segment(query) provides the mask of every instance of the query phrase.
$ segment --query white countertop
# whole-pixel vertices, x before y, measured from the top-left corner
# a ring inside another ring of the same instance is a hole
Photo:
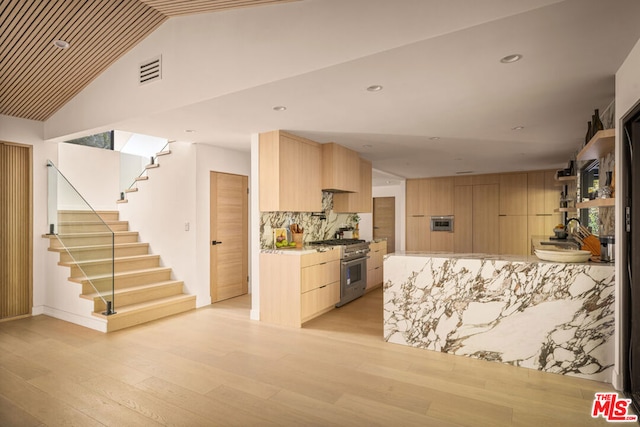
[[[437,258],[460,259],[489,260],[495,260],[511,262],[536,263],[542,263],[565,264],[563,263],[556,263],[539,259],[539,258],[534,255],[521,256],[513,255],[499,255],[470,253],[453,253],[431,252],[395,251],[394,253],[386,255],[385,257],[397,256],[404,257],[414,257]],[[595,265],[614,268],[614,263],[600,263],[588,261],[590,262],[578,263],[569,263],[572,264]]]

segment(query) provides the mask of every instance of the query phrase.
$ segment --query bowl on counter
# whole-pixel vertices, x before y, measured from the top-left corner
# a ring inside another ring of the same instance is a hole
[[[556,238],[559,239],[566,239],[568,236],[566,229],[562,228],[556,228],[553,230]]]
[[[590,251],[565,249],[535,249],[535,254],[539,259],[552,262],[573,263],[586,262],[591,258],[592,254]]]

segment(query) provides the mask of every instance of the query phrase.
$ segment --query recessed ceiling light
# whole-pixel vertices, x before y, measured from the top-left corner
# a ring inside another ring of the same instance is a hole
[[[185,132],[188,133],[195,133],[196,131],[192,129],[186,129]]]
[[[512,128],[511,129],[511,130],[516,131],[523,130],[524,128],[524,126],[517,126]]]
[[[53,45],[58,48],[61,49],[67,49],[70,45],[68,42],[60,39],[56,39],[58,40],[54,40]]]
[[[441,138],[439,137],[430,137],[429,140],[438,140]]]
[[[366,144],[361,147],[369,149],[373,147],[371,144]]]
[[[388,180],[387,179],[386,184],[391,184],[391,182],[392,181]]]
[[[285,111],[287,108],[284,106],[276,106],[272,108],[274,109],[272,110],[279,111]]]
[[[510,54],[512,55],[508,55],[500,59],[500,62],[503,63],[513,63],[518,61],[523,58],[523,55],[519,54]]]
[[[381,91],[383,88],[383,86],[379,85],[374,85],[367,87],[367,91],[374,92]]]

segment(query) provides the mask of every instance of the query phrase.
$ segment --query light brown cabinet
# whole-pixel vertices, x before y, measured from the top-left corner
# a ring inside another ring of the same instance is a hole
[[[322,211],[321,165],[321,157],[322,151],[320,145],[316,142],[280,131],[273,131],[259,134],[259,171],[260,193],[259,199],[260,211],[282,211],[315,212]]]
[[[454,231],[453,235],[454,241],[454,246],[453,251],[456,253],[473,253],[473,185],[460,185],[454,187]]]
[[[333,211],[339,213],[372,213],[372,165],[370,161],[363,159],[359,159],[359,187],[355,193],[335,193],[333,196]]]
[[[499,184],[483,184],[481,185],[473,185],[472,203],[473,207],[472,234],[472,248],[474,253],[494,254],[498,254],[500,249],[500,243],[499,232],[500,228],[499,219]]]
[[[407,217],[406,226],[406,251],[431,251],[430,238],[429,218],[424,215],[421,216],[411,216]]]
[[[360,159],[358,153],[354,151],[335,143],[322,144],[322,189],[328,191],[336,191],[355,192],[359,190],[360,186]]]
[[[430,207],[431,197],[431,181],[428,179],[408,179],[406,182],[406,212],[407,216],[424,216],[431,215]]]
[[[500,174],[500,215],[527,215],[527,173],[511,173],[509,174]]]
[[[430,204],[430,208],[429,210],[431,215],[442,216],[453,215],[454,207],[454,181],[452,177],[446,177],[442,178],[435,178],[431,179]]]
[[[288,255],[265,253],[260,253],[260,311],[261,321],[282,325],[300,327],[303,323],[324,313],[331,310],[340,299],[340,276],[339,251],[334,249],[324,252],[318,252],[301,255],[292,254]]]
[[[529,243],[527,215],[511,215],[509,216],[499,216],[499,223],[500,254],[507,255],[528,255],[530,245]]]
[[[534,171],[528,173],[528,214],[527,225],[529,242],[527,252],[530,253],[530,240],[532,236],[544,236],[551,235],[553,229],[557,224],[562,222],[562,214],[553,211],[559,208],[560,202],[560,194],[563,188],[557,185],[555,178],[556,170],[547,170],[545,171]]]
[[[367,281],[366,290],[367,292],[380,286],[383,282],[383,259],[387,252],[387,242],[385,241],[370,243],[370,251],[369,255],[370,257],[367,261]]]

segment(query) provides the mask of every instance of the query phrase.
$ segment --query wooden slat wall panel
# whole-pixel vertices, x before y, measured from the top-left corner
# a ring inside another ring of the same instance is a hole
[[[0,142],[0,319],[3,319],[30,314],[32,305],[32,243],[33,239],[32,224],[32,156],[31,147]]]
[[[0,114],[42,121],[46,120],[77,94],[109,66],[152,32],[171,16],[220,11],[236,8],[280,3],[299,0],[68,0],[62,1],[40,0],[0,0]],[[62,39],[72,44],[67,50],[60,50],[51,44],[57,39]]]
[[[101,0],[70,0],[62,2],[39,0],[26,2],[22,0],[5,0],[0,2],[0,114],[45,121],[110,65],[153,31],[168,17],[139,1]],[[70,42],[71,47],[65,50],[56,49],[52,44],[57,38]]]
[[[141,0],[142,2],[168,16],[174,16],[212,12],[227,10],[236,8],[257,6],[271,4],[289,2],[298,0]]]

